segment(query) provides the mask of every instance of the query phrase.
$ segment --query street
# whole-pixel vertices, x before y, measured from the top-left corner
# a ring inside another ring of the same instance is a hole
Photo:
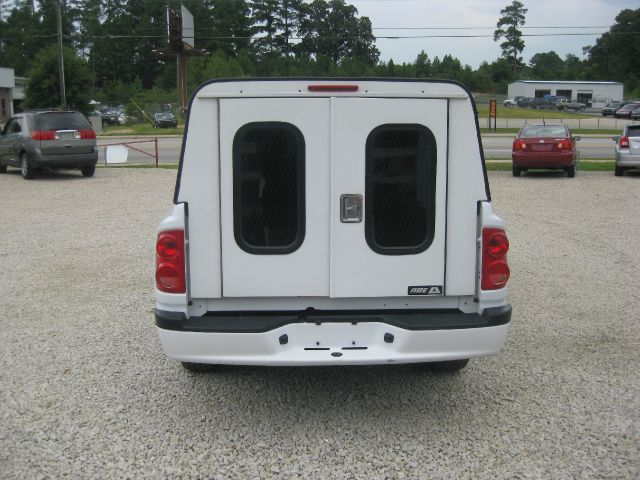
[[[614,159],[614,144],[610,136],[583,136],[578,143],[581,159]],[[486,159],[511,159],[511,147],[514,136],[510,135],[483,135],[482,140]],[[178,163],[182,141],[182,137],[172,136],[158,136],[158,147],[159,163]],[[103,137],[98,140],[99,152],[99,162],[104,163],[105,148],[102,147],[107,144],[130,142],[149,141],[141,144],[136,143],[131,146],[152,154],[154,153],[154,137],[148,137],[131,138],[127,137]],[[129,148],[128,163],[144,163],[151,164],[155,162],[154,158]]]

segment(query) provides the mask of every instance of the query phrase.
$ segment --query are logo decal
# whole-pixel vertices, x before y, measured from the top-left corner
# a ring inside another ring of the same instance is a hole
[[[416,295],[435,296],[439,296],[443,295],[443,290],[442,286],[408,286],[408,295]]]

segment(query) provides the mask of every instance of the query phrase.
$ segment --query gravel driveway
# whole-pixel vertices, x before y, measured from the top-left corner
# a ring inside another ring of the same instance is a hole
[[[507,221],[512,247],[510,297],[515,311],[507,347],[499,356],[475,360],[457,376],[441,376],[414,366],[323,368],[229,368],[212,375],[192,375],[162,355],[153,322],[152,274],[155,226],[169,210],[176,170],[130,169],[99,169],[95,177],[87,180],[77,173],[44,175],[33,181],[24,181],[15,170],[0,176],[0,324],[0,477],[5,478],[332,478],[637,478],[640,472],[639,332],[640,310],[640,175],[615,178],[612,173],[580,172],[574,180],[556,175],[539,175],[513,179],[508,172],[491,172],[490,179],[496,209]]]

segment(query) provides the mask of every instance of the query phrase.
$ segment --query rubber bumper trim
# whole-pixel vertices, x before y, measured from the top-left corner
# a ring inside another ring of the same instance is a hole
[[[186,332],[223,333],[264,333],[290,324],[301,323],[349,323],[380,322],[408,330],[446,330],[491,327],[508,324],[511,320],[512,306],[508,304],[503,306],[486,308],[482,314],[472,313],[463,313],[457,310],[400,310],[378,311],[315,311],[253,312],[210,312],[202,316],[186,318],[185,313],[155,310],[156,325],[161,329]]]

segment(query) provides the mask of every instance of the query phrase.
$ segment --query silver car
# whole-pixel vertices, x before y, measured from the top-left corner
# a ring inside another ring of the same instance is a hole
[[[94,176],[98,156],[96,136],[87,119],[81,113],[74,111],[50,110],[19,113],[8,120],[0,135],[0,173],[5,173],[8,166],[19,167],[24,179],[33,179],[36,170],[43,167],[69,169],[79,169],[85,177]]]
[[[616,176],[622,176],[625,170],[640,168],[640,124],[632,124],[625,127],[622,136],[616,136],[612,138],[616,142],[615,149],[616,154],[615,173]]]

